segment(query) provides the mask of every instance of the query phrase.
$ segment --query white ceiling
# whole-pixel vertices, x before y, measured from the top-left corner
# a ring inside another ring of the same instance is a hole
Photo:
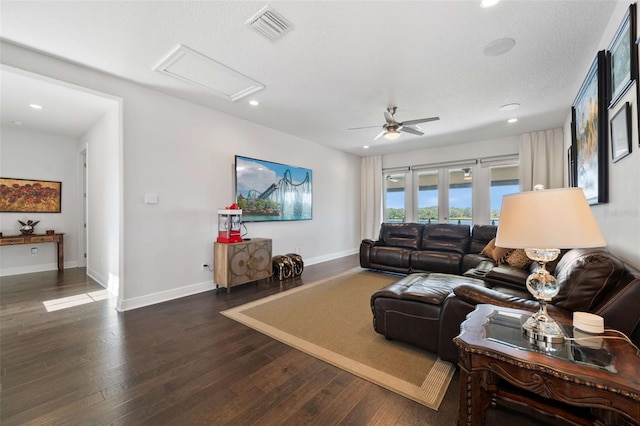
[[[4,67],[0,71],[0,125],[10,127],[15,127],[77,138],[82,134],[109,109],[116,105],[116,101],[80,90],[37,76]],[[40,105],[44,108],[39,110],[29,107],[30,104]]]
[[[2,1],[0,35],[3,40],[38,50],[154,88],[163,92],[325,145],[362,156],[504,137],[561,126],[594,56],[616,1],[554,0],[504,0],[492,8],[482,9],[477,1],[274,1],[268,4],[295,26],[277,41],[269,41],[244,23],[267,3],[249,1]],[[181,43],[265,85],[264,89],[234,103],[152,70]],[[381,129],[346,130],[351,127],[384,125],[383,112],[388,105],[398,105],[398,121],[439,115],[440,121],[422,124],[424,137],[404,134],[393,143],[382,138],[371,142]],[[38,100],[20,96],[49,93],[42,88],[28,93],[15,75],[9,77],[2,71],[2,121],[26,103]],[[506,37],[515,39],[515,47],[502,56],[485,56],[483,50],[489,42]],[[515,111],[503,112],[498,107],[515,101],[522,106]],[[57,92],[55,101],[47,98],[41,102],[62,102],[65,96]],[[249,107],[248,99],[259,99],[260,107]],[[513,116],[520,120],[513,125],[505,121]],[[23,118],[25,129],[33,122]],[[66,114],[69,121],[79,114]]]

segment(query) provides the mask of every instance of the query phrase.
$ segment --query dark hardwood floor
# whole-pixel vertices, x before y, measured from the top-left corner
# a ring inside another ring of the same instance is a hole
[[[306,267],[301,279],[284,283],[263,281],[234,288],[230,294],[212,291],[122,313],[115,311],[112,301],[106,299],[48,312],[42,302],[103,290],[80,268],[0,278],[0,403],[0,422],[3,426],[31,424],[44,425],[168,424],[291,425],[307,424],[396,425],[452,425],[456,423],[458,400],[457,373],[438,412],[434,411],[281,343],[219,314],[223,310],[284,290],[320,279],[357,266],[357,255]]]

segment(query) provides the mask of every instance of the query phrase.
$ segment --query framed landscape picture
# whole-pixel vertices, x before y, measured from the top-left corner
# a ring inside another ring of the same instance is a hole
[[[575,176],[575,186],[582,188],[590,204],[606,203],[608,198],[607,154],[608,126],[606,99],[606,56],[604,51],[600,51],[594,60],[572,106],[572,134],[574,138],[573,143],[576,149]]]
[[[309,169],[236,155],[235,160],[235,186],[236,202],[242,210],[242,218],[243,222],[308,220],[312,219],[312,171]]]
[[[637,49],[635,44],[636,36],[636,9],[635,4],[631,4],[628,9],[622,22],[616,33],[609,47],[609,65],[610,87],[611,99],[609,107],[613,107],[620,99],[637,79],[638,60]]]
[[[61,182],[7,178],[0,178],[0,212],[48,213],[61,213]]]

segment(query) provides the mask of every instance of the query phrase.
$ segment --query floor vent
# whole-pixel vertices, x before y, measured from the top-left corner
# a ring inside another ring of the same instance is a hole
[[[289,22],[277,12],[268,6],[267,5],[245,23],[270,40],[275,40],[279,38],[284,34],[293,28],[292,24]]]

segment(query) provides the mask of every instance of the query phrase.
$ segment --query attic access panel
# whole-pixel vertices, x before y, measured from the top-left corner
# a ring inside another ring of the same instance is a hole
[[[183,45],[179,45],[170,55],[154,68],[154,70],[210,92],[217,96],[229,101],[234,102],[244,97],[263,89],[264,85],[214,60],[202,54]]]

